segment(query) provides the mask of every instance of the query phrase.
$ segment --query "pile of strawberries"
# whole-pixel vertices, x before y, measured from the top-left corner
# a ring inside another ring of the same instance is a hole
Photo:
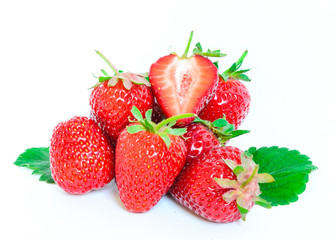
[[[98,82],[93,88],[90,98],[91,113],[89,117],[74,117],[67,121],[59,123],[54,130],[50,146],[50,167],[53,180],[65,191],[72,194],[81,194],[103,187],[115,178],[121,200],[127,210],[138,213],[150,211],[168,191],[180,203],[206,219],[217,222],[232,222],[245,217],[248,211],[256,204],[270,208],[270,203],[260,197],[261,193],[259,183],[268,183],[276,180],[268,173],[258,173],[258,166],[252,159],[252,155],[235,147],[225,145],[229,139],[248,132],[244,130],[237,130],[249,111],[250,97],[248,90],[239,80],[251,80],[244,74],[249,70],[239,70],[248,51],[227,70],[219,75],[217,62],[212,62],[209,58],[226,56],[219,51],[204,50],[198,42],[191,56],[188,55],[193,32],[191,33],[185,52],[181,57],[174,53],[162,57],[152,64],[147,75],[120,71],[101,53],[96,51],[111,68],[115,74],[109,75],[104,69],[101,76],[97,77]]]

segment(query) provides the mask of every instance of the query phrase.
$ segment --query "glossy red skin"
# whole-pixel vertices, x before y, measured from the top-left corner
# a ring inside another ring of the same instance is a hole
[[[184,137],[187,150],[186,164],[184,165],[187,165],[192,161],[213,148],[220,147],[221,145],[220,141],[217,138],[208,128],[203,125],[199,123],[192,123],[187,126],[187,132],[182,136]]]
[[[50,157],[51,171],[53,178],[58,185],[67,192],[73,194],[81,194],[103,187],[111,181],[114,177],[114,151],[109,142],[100,129],[92,120],[85,117],[74,117],[69,120],[58,124],[55,128],[51,139],[50,152]]]
[[[124,205],[129,211],[138,213],[147,211],[157,204],[157,203],[168,190],[182,169],[185,162],[186,152],[186,148],[183,140],[181,137],[169,135],[171,141],[171,145],[169,149],[158,135],[145,131],[141,131],[134,134],[129,134],[125,128],[119,136],[116,149],[116,180],[120,198]]]
[[[225,81],[220,77],[219,83],[217,89],[213,98],[203,110],[198,114],[201,119],[207,120],[212,122],[220,118],[225,114],[226,120],[231,124],[235,125],[236,130],[240,126],[243,121],[248,113],[250,105],[250,95],[247,89],[244,84],[237,80],[229,79]]]
[[[114,86],[108,86],[108,81],[105,81],[93,90],[90,97],[91,115],[91,119],[93,119],[103,131],[113,144],[115,144],[120,133],[129,123],[129,118],[134,119],[131,112],[132,106],[136,106],[139,109],[143,116],[148,109],[151,109],[154,101],[152,93],[150,88],[144,85],[138,85],[134,84],[130,90],[125,89],[121,80]]]
[[[229,159],[234,161],[238,164],[240,164],[240,156],[242,151],[237,148],[230,146],[215,148],[196,159],[183,169],[181,173],[169,191],[175,199],[181,204],[185,206],[197,214],[213,222],[226,223],[236,221],[241,218],[240,214],[235,201],[227,203],[223,200],[222,195],[230,189],[223,189],[215,182],[214,178],[227,178],[232,180],[236,180],[236,177],[230,168],[226,165],[222,159]]]
[[[162,88],[162,77],[166,78],[166,81],[170,81],[169,77],[173,75],[176,72],[170,72],[166,77],[164,73],[167,69],[171,68],[176,69],[175,63],[181,59],[176,54],[170,54],[159,59],[151,65],[149,72],[149,78],[151,83],[151,87],[156,98],[164,114],[168,118],[177,115],[188,113],[193,113],[198,114],[207,104],[213,96],[218,83],[218,70],[209,59],[198,55],[193,56],[187,59],[189,61],[193,61],[197,65],[196,69],[202,74],[196,74],[203,82],[201,86],[199,86],[196,96],[182,105],[187,105],[189,110],[185,112],[178,111],[171,106],[177,105],[178,99],[175,97],[169,97],[176,93],[177,95],[176,84],[172,84],[174,89],[169,92],[165,92]],[[187,125],[195,119],[192,117],[178,120],[176,126],[182,127]],[[190,94],[191,90],[186,90]],[[183,80],[181,85],[184,84]]]

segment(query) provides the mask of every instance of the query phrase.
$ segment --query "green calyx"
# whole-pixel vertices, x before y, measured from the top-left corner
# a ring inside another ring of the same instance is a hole
[[[132,134],[142,131],[147,131],[156,134],[158,134],[168,147],[169,149],[171,142],[169,135],[182,136],[186,132],[186,128],[172,128],[176,123],[177,120],[185,118],[195,117],[197,115],[190,113],[174,116],[164,120],[157,124],[153,123],[151,119],[152,113],[152,109],[150,109],[145,113],[145,117],[144,119],[140,111],[137,107],[133,106],[131,111],[136,121],[129,120],[132,122],[138,122],[141,124],[130,125],[132,126],[127,126],[127,131]]]
[[[267,208],[272,208],[270,206],[287,205],[298,200],[298,195],[304,192],[308,179],[310,173],[318,168],[313,165],[308,156],[302,154],[296,150],[290,150],[287,148],[280,148],[275,145],[270,147],[262,147],[258,149],[255,147],[251,147],[241,155],[241,165],[237,165],[233,160],[223,160],[236,176],[237,180],[214,178],[218,185],[229,190],[223,194],[223,199],[227,202],[236,201],[238,210],[239,210],[244,221],[248,212],[254,204]]]
[[[231,79],[247,81],[251,81],[251,80],[245,73],[249,71],[251,69],[239,70],[240,66],[241,68],[242,63],[248,52],[247,49],[238,60],[237,62],[233,63],[231,67],[223,73],[219,75],[226,81],[230,78]]]
[[[141,74],[137,74],[129,72],[124,72],[117,69],[101,52],[97,51],[95,52],[110,66],[114,73],[113,77],[107,73],[104,69],[101,69],[103,76],[96,77],[94,74],[93,76],[98,79],[98,82],[92,87],[90,88],[94,88],[98,86],[102,83],[106,81],[108,81],[108,85],[110,86],[114,86],[119,82],[117,81],[122,81],[124,87],[128,90],[130,90],[133,85],[134,84],[141,85],[145,85],[148,87],[152,86],[151,85],[148,78],[148,74],[147,73]]]
[[[223,57],[227,55],[222,53],[221,54],[220,50],[216,50],[212,51],[209,49],[207,51],[203,51],[201,44],[198,42],[193,50],[193,55],[200,55],[206,57]],[[189,58],[188,55],[189,51],[193,36],[193,31],[191,31],[188,41],[187,46],[181,58]],[[174,52],[173,54],[175,54]]]
[[[225,115],[224,114],[223,118],[220,118],[212,122],[200,119],[199,117],[196,117],[194,121],[196,123],[200,123],[202,124],[211,130],[216,136],[222,145],[224,146],[225,144],[228,140],[239,136],[251,132],[248,130],[235,130],[235,125],[231,124],[225,119]]]
[[[237,180],[224,179],[220,178],[213,178],[219,186],[225,189],[231,189],[226,192],[222,196],[224,201],[228,202],[236,201],[237,207],[244,221],[246,219],[246,215],[252,207],[254,203],[261,206],[266,208],[270,208],[271,204],[266,201],[259,196],[261,193],[259,183],[268,183],[276,181],[270,174],[266,173],[258,173],[259,166],[252,160],[252,156],[244,153],[241,156],[241,165],[235,164],[237,163],[233,161],[228,159],[222,159],[226,164],[233,172],[236,176]]]
[[[51,172],[50,166],[49,147],[41,147],[39,148],[31,148],[27,149],[22,153],[20,154],[14,163],[16,165],[20,167],[26,167],[34,171],[31,173],[34,175],[41,175],[39,179],[39,181],[44,181],[47,183],[55,183],[52,177]]]
[[[201,42],[198,42],[193,50],[193,54],[195,55],[199,55],[207,57],[223,57],[227,55],[228,54],[221,53],[220,50],[215,50],[213,51],[209,49],[207,51],[203,51],[203,49],[200,43]],[[218,69],[218,66],[216,62],[214,64]]]

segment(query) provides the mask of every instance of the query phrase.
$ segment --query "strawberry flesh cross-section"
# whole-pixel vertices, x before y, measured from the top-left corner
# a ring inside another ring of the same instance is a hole
[[[174,54],[170,54],[161,58],[151,66],[149,74],[150,80],[152,84],[152,88],[159,104],[167,117],[187,113],[198,113],[207,103],[212,97],[218,82],[218,74],[217,69],[210,60],[204,57],[197,55],[187,58],[179,57]],[[188,124],[193,118],[188,119],[184,119],[178,122],[180,126]]]

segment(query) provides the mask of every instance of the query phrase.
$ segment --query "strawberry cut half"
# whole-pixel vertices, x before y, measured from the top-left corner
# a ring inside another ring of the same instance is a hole
[[[174,53],[161,58],[151,65],[149,73],[149,78],[152,85],[152,89],[156,98],[166,117],[168,117],[188,113],[198,114],[212,98],[218,83],[218,71],[216,67],[208,58],[204,57],[199,54],[195,54],[190,57],[187,57],[188,51],[192,37],[192,33],[191,33],[186,51],[185,52],[182,57],[180,57]],[[193,118],[178,120],[178,126],[184,126],[193,121]]]

